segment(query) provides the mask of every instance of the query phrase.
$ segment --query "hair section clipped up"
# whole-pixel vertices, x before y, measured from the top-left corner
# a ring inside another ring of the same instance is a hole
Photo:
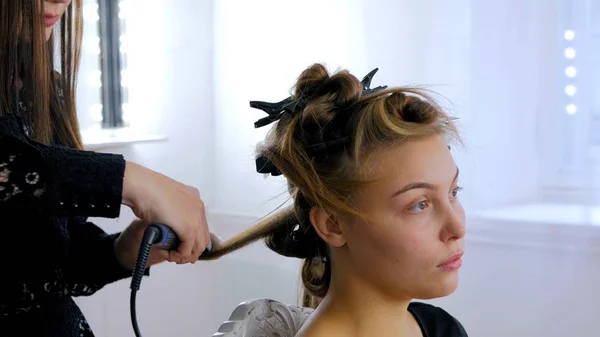
[[[352,197],[369,182],[369,154],[383,147],[411,139],[433,135],[443,135],[450,141],[458,137],[453,121],[424,91],[414,88],[403,87],[389,88],[385,86],[370,88],[376,69],[367,74],[361,81],[345,70],[330,74],[322,64],[314,64],[302,72],[298,79],[291,96],[277,103],[255,101],[249,102],[251,107],[265,111],[268,116],[257,121],[254,126],[258,128],[277,122],[257,151],[256,168],[258,173],[285,176],[294,203],[261,220],[251,228],[214,247],[209,254],[203,255],[200,259],[214,259],[232,252],[260,239],[264,239],[267,246],[280,255],[303,259],[302,278],[304,289],[302,306],[315,308],[328,291],[331,274],[331,262],[327,245],[318,235],[309,219],[309,212],[314,207],[363,216],[353,205]]]

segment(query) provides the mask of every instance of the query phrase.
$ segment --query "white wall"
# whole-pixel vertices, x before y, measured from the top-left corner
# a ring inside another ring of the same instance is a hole
[[[473,151],[472,158],[477,158],[477,166],[474,170],[473,193],[478,196],[478,206],[485,207],[534,199],[538,190],[539,148],[537,143],[539,130],[538,124],[541,119],[550,119],[555,110],[540,110],[537,93],[546,90],[554,83],[540,80],[554,69],[549,62],[552,58],[540,52],[547,48],[545,36],[549,34],[556,36],[556,30],[552,29],[551,21],[557,14],[554,2],[532,0],[528,1],[472,1],[471,66],[471,103],[473,122],[471,147]]]
[[[209,221],[213,231],[224,238],[237,233],[286,199],[283,179],[264,179],[255,172],[253,150],[267,129],[253,129],[253,123],[264,114],[247,106],[250,100],[274,101],[285,98],[296,77],[309,63],[325,61],[331,68],[346,67],[359,76],[379,66],[374,85],[426,84],[449,99],[441,102],[459,117],[467,148],[457,153],[466,189],[465,202],[468,211],[535,198],[539,149],[534,146],[539,117],[552,108],[544,97],[549,92],[548,61],[543,54],[554,48],[555,41],[545,27],[556,18],[556,8],[541,0],[444,1],[334,0],[318,4],[314,1],[156,0],[136,0],[136,14],[130,19],[128,34],[135,45],[130,48],[131,104],[137,114],[134,122],[150,131],[169,135],[169,141],[112,150],[200,189],[210,211]],[[600,316],[599,293],[594,286],[600,282],[600,253],[593,249],[597,235],[569,253],[561,249],[568,232],[548,227],[526,227],[530,224],[512,219],[492,222],[476,217],[470,217],[467,251],[460,289],[455,295],[437,301],[462,321],[472,336],[558,337],[590,334],[596,329],[595,318]],[[153,269],[152,276],[144,280],[138,300],[138,316],[144,336],[210,336],[238,302],[255,297],[271,297],[291,304],[297,297],[297,261],[276,256],[257,243],[218,262],[181,266],[163,265]],[[92,297],[79,300],[98,336],[132,336],[128,311],[129,281],[113,284]],[[118,222],[97,219],[108,232],[122,229],[132,217],[126,209]],[[570,237],[569,245],[576,245],[584,236]]]

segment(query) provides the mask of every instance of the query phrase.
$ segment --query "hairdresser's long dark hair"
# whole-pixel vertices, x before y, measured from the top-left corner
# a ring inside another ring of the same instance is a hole
[[[69,147],[81,149],[82,145],[77,116],[75,91],[80,55],[82,32],[82,0],[73,0],[61,20],[59,30],[46,42],[45,35],[43,0],[0,0],[0,116],[17,111],[17,98],[26,105],[27,116],[32,124],[33,138],[37,141],[47,144],[53,139]],[[54,64],[58,65],[58,73],[54,71]],[[59,98],[59,85],[63,96]],[[54,36],[59,36],[56,42]],[[55,61],[55,55],[60,59]],[[54,50],[59,49],[59,54]]]

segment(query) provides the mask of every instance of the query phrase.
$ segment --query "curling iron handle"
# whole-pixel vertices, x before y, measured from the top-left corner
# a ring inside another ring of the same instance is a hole
[[[173,250],[177,249],[178,245],[179,245],[180,241],[178,237],[174,231],[169,227],[163,224],[153,224],[149,226],[153,226],[158,229],[161,234],[159,237],[160,240],[153,245],[157,246],[162,249],[169,250]],[[205,252],[210,251],[212,247],[212,242],[209,242],[208,246],[205,250]]]

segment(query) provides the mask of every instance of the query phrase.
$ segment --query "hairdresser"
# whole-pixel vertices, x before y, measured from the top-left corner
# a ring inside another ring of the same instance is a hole
[[[197,190],[125,159],[120,155],[83,151],[75,103],[75,87],[81,42],[82,0],[0,0],[0,249],[3,259],[0,281],[0,336],[56,336],[67,337],[94,336],[73,297],[91,295],[108,284],[131,276],[143,232],[148,224],[158,222],[171,226],[182,241],[177,251],[171,252],[156,250],[151,253],[149,266],[165,261],[180,263],[195,262],[207,246],[209,239],[203,203]],[[88,221],[88,217],[117,218],[122,205],[129,206],[138,218],[121,233],[108,234]],[[52,48],[57,41],[59,52]]]

